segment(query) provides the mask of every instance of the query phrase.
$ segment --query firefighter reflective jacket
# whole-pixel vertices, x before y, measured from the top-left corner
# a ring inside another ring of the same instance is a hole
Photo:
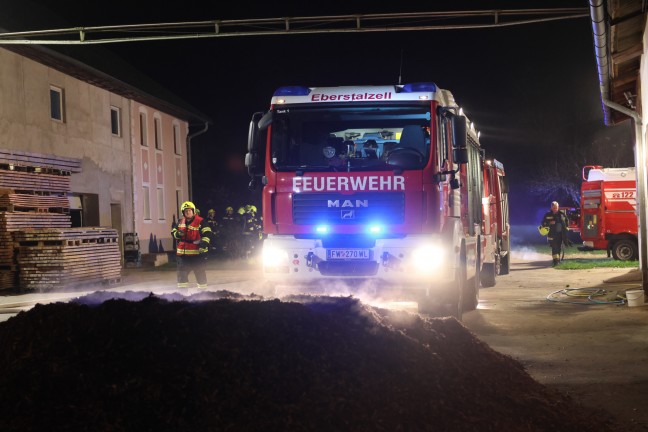
[[[172,235],[178,242],[176,250],[177,255],[196,255],[207,253],[211,240],[211,229],[204,221],[204,219],[196,215],[188,224],[184,217],[179,220],[177,227],[172,230]]]

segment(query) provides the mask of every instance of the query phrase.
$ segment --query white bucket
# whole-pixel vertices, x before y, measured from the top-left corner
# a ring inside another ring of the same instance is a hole
[[[630,307],[644,306],[644,292],[641,288],[641,290],[630,290],[626,291],[627,304]]]

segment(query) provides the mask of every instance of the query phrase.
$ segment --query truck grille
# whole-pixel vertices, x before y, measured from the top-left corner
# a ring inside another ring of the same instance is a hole
[[[378,222],[386,224],[402,224],[404,220],[404,192],[387,192],[385,193],[358,193],[351,195],[347,195],[327,193],[302,193],[293,195],[293,223],[303,225],[326,224],[346,225],[365,224],[372,222]]]

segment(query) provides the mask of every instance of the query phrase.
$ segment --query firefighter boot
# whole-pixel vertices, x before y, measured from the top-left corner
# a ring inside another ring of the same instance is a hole
[[[556,267],[560,262],[561,261],[557,258],[553,258],[553,262],[552,267]]]

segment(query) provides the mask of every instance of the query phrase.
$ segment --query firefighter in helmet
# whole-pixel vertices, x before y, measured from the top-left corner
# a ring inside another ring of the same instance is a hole
[[[236,223],[236,217],[232,206],[228,206],[225,210],[225,214],[222,218],[222,225],[225,227],[230,227]]]
[[[245,208],[243,230],[243,234],[246,240],[247,250],[246,256],[250,259],[255,253],[258,248],[258,244],[262,237],[262,226],[258,217],[257,216],[257,208],[253,205],[246,205]]]
[[[207,218],[205,220],[211,229],[212,235],[211,237],[213,241],[209,247],[210,255],[216,253],[217,249],[217,242],[220,242],[221,228],[218,221],[216,217],[216,212],[214,209],[210,209],[207,214]]]
[[[212,239],[212,234],[211,229],[201,216],[195,214],[196,208],[194,204],[189,201],[184,201],[181,206],[180,211],[182,215],[177,224],[172,230],[172,236],[177,242],[176,252],[177,270],[177,284],[178,288],[188,288],[188,274],[193,271],[197,281],[198,288],[207,288],[206,265],[206,259]]]
[[[547,235],[547,240],[551,248],[552,258],[552,266],[555,266],[559,264],[562,258],[562,245],[571,246],[572,244],[567,235],[569,223],[566,214],[560,210],[559,203],[554,200],[551,204],[551,209],[544,215],[541,223],[538,229],[542,235]]]

